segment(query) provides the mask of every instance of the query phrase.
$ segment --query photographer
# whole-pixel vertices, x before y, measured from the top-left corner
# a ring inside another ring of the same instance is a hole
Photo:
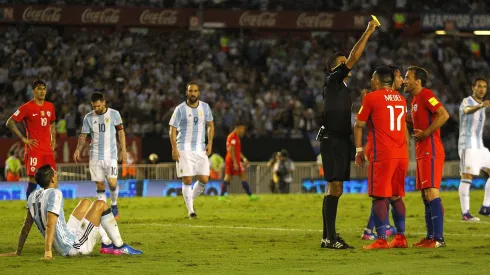
[[[283,149],[278,154],[278,161],[274,165],[273,172],[274,176],[277,180],[279,187],[279,193],[289,193],[290,187],[292,180],[292,173],[294,170],[294,165],[293,161],[289,158],[289,154],[287,150]]]

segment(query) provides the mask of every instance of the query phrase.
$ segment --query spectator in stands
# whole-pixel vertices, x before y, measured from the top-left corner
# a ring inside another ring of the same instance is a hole
[[[20,177],[21,163],[19,159],[15,156],[15,152],[16,151],[12,150],[9,152],[9,156],[5,164],[5,177],[7,181],[14,182],[20,181]]]

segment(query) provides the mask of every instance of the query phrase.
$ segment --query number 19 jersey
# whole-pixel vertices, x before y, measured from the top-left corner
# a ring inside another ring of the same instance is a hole
[[[407,159],[408,155],[406,142],[406,116],[407,108],[405,98],[396,91],[389,89],[380,89],[367,94],[364,98],[360,109],[357,118],[361,121],[367,122],[369,128],[366,149],[366,153],[370,162],[380,161],[390,159]]]

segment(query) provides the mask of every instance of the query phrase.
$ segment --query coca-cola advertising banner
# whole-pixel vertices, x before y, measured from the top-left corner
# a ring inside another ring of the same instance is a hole
[[[161,9],[134,7],[106,7],[84,6],[62,5],[0,5],[0,22],[21,22],[51,24],[76,25],[103,25],[126,26],[148,26],[171,27],[185,27],[189,25],[189,17],[196,14],[194,9]]]
[[[57,163],[73,163],[73,154],[76,149],[79,138],[73,137],[68,138],[58,138],[57,141],[55,153],[55,158]],[[14,150],[16,156],[20,158],[23,163],[24,149],[24,145],[20,139],[10,138],[5,139],[0,139],[1,146],[0,147],[0,168],[4,164],[9,155],[10,150]],[[141,137],[126,137],[126,143],[127,151],[131,153],[137,163],[141,162],[142,148]],[[85,145],[81,152],[81,158],[80,162],[89,162],[90,150],[89,145],[90,141],[88,139]],[[118,152],[121,149],[118,142]]]
[[[371,18],[369,14],[350,12],[306,12],[284,11],[279,12],[265,11],[240,11],[203,9],[203,22],[199,22],[196,9],[162,9],[138,7],[106,7],[59,5],[17,5],[0,5],[0,22],[22,22],[52,24],[81,25],[143,26],[168,27],[187,27],[191,24],[193,29],[200,25],[213,28],[243,28],[276,29],[307,30],[348,30],[365,29],[367,21]]]

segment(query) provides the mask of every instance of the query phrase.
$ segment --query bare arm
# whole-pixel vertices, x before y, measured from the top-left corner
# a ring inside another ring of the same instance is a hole
[[[379,25],[376,21],[372,20],[373,21],[370,21],[367,28],[361,37],[356,44],[355,44],[348,57],[346,63],[347,68],[352,69],[353,66],[359,61],[362,54],[366,46],[367,42],[377,26],[379,26]]]
[[[177,128],[172,126],[170,126],[170,140],[172,148],[172,150],[176,150],[177,148],[176,135],[177,137]]]
[[[52,246],[54,239],[55,227],[59,216],[51,212],[48,212],[46,229],[45,240],[45,254],[44,258],[47,259],[51,259],[52,257]]]
[[[53,120],[50,125],[51,141],[51,149],[54,151],[56,147],[56,136],[57,134],[56,129],[56,125]]]
[[[443,105],[436,110],[436,117],[433,122],[428,128],[424,130],[424,135],[427,136],[428,136],[434,132],[442,127],[448,119],[449,118],[449,114]]]
[[[366,122],[362,121],[361,121],[358,119],[357,118],[354,127],[354,132],[355,144],[356,148],[358,148],[362,147],[362,139],[363,129],[362,129],[366,124]]]
[[[407,148],[408,156],[410,156],[410,137],[408,127],[407,125],[405,131],[406,140],[406,144]]]
[[[75,162],[79,162],[78,161],[80,157],[80,152],[84,145],[85,145],[87,134],[82,133],[79,137],[77,147],[74,153],[73,158]]]
[[[464,114],[472,114],[481,109],[485,107],[490,108],[490,102],[489,100],[485,100],[480,104],[476,106],[468,106],[463,109]]]
[[[248,159],[243,155],[245,154],[241,153],[241,159],[245,160],[243,161],[248,161]]]
[[[228,147],[228,152],[229,150],[232,157],[233,163],[237,165],[238,163],[238,159],[236,158],[235,151],[235,147],[231,145],[229,146]]]
[[[16,255],[21,255],[22,250],[24,246],[26,240],[28,236],[31,229],[33,223],[33,219],[31,215],[27,209],[27,212],[26,217],[19,236],[18,242],[18,246],[16,251]]]
[[[121,148],[121,155],[122,163],[126,163],[127,161],[126,142],[125,133],[124,129],[120,129],[122,130],[118,130],[118,137]]]
[[[207,124],[208,138],[208,142],[206,146],[206,152],[208,156],[211,155],[213,146],[214,132],[214,122],[212,121],[208,121]]]
[[[411,127],[412,129],[413,127],[413,123],[412,116],[409,114],[407,114],[406,119],[407,126]]]
[[[26,138],[20,131],[17,126],[15,120],[11,117],[7,120],[6,125],[10,130],[13,133],[17,136],[22,140],[24,141]]]

